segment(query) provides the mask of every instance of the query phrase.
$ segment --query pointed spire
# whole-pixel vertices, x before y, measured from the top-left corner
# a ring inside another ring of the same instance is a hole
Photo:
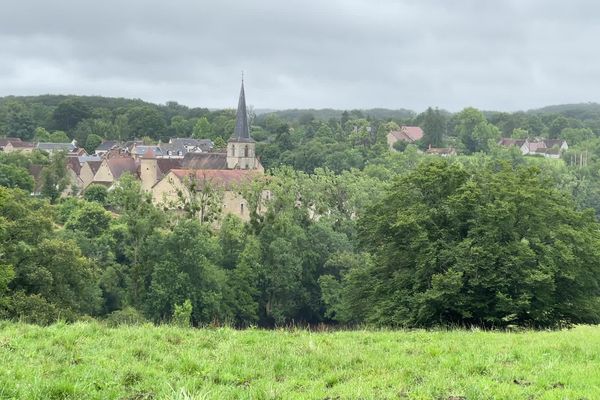
[[[234,133],[230,140],[231,141],[253,141],[250,135],[249,130],[247,113],[244,88],[243,75],[242,76],[242,81],[238,105],[236,117],[236,123]]]

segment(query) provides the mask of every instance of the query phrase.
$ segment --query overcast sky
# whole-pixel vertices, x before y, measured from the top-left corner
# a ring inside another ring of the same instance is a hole
[[[159,103],[173,100],[186,105],[216,108],[236,106],[241,70],[245,71],[247,102],[257,108],[407,108],[420,111],[430,105],[455,111],[467,106],[511,111],[561,103],[600,101],[600,2],[589,0],[415,0],[411,1],[391,0],[212,0],[161,0],[12,0],[0,2],[0,95],[77,94],[138,98]]]

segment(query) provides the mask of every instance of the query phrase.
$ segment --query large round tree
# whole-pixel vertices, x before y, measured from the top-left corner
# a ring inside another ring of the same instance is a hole
[[[576,323],[600,322],[600,226],[591,212],[577,211],[571,197],[553,188],[552,183],[542,178],[537,168],[514,169],[507,165],[468,171],[458,163],[438,160],[423,165],[396,181],[383,201],[372,207],[360,223],[362,241],[376,259],[366,275],[370,278],[353,284],[360,287],[362,281],[368,288],[346,288],[368,293],[371,306],[365,318],[372,323],[393,326],[433,326],[443,324],[473,325],[491,327],[514,325],[545,327]]]

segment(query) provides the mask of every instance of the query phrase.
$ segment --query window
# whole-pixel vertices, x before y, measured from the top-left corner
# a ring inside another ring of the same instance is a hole
[[[249,150],[248,145],[246,145],[244,151],[244,157],[248,157],[249,155]]]
[[[233,144],[231,147],[231,156],[235,156],[235,147]]]

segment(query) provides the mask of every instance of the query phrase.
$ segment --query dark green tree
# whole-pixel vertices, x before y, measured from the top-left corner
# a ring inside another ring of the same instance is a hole
[[[442,147],[446,128],[446,122],[444,117],[437,108],[435,110],[430,107],[423,113],[421,126],[424,132],[424,135],[422,140],[425,147],[430,145],[434,147]]]
[[[10,188],[19,188],[29,193],[33,191],[34,186],[34,182],[33,178],[26,169],[16,166],[8,164],[0,164],[0,186],[4,186]]]
[[[67,98],[59,103],[53,113],[54,126],[56,129],[68,132],[72,132],[79,122],[91,116],[91,108],[79,99],[75,98]]]
[[[572,199],[552,187],[551,181],[542,179],[536,168],[512,168],[506,165],[481,168],[469,172],[458,164],[439,160],[421,166],[396,182],[385,199],[372,208],[362,220],[360,234],[365,246],[375,256],[375,262],[368,271],[369,299],[372,306],[366,319],[377,324],[396,326],[431,326],[441,324],[496,326],[520,325],[543,327],[574,323],[595,323],[600,321],[598,267],[597,259],[600,246],[599,226],[592,213],[577,211]]]

